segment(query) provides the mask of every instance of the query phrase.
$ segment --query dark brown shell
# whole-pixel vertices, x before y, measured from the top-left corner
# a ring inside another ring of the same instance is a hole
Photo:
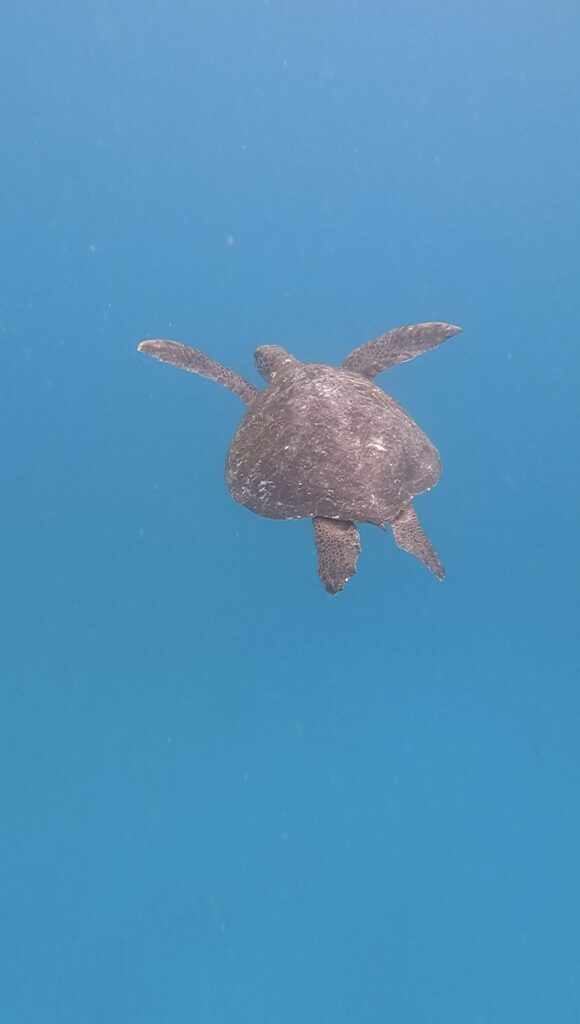
[[[318,516],[378,524],[390,522],[417,495],[433,487],[441,474],[437,449],[396,401],[371,381],[346,370],[312,364],[292,364],[279,373],[264,391],[255,396],[232,440],[227,459],[226,480],[234,499],[258,514],[277,520]]]

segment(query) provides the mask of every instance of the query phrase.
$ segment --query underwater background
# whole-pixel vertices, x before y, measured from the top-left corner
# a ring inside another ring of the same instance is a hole
[[[580,721],[578,405],[580,306],[580,8],[574,0],[485,1],[285,0],[23,3],[5,9],[0,48],[1,139],[0,422],[0,1019],[8,1024],[231,1024],[383,1024],[576,1024],[580,1019]],[[301,359],[339,363],[353,347],[394,326],[425,320],[460,323],[465,333],[379,379],[437,444],[445,470],[436,489],[416,500],[417,512],[448,570],[444,584],[395,546],[391,533],[363,526],[358,575],[333,599],[319,585],[311,524],[262,520],[232,502],[222,477],[226,450],[244,409],[234,395],[136,353],[143,337],[170,337],[195,345],[259,383],[251,354],[258,343],[283,343]]]

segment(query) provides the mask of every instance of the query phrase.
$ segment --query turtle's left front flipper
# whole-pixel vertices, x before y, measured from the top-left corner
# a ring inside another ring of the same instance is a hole
[[[377,337],[352,351],[342,363],[342,368],[372,379],[396,364],[410,360],[462,332],[462,328],[451,324],[436,322],[428,322],[409,326],[399,327]]]
[[[154,339],[141,342],[138,347],[138,352],[143,352],[163,362],[169,363],[179,368],[199,375],[220,384],[237,395],[245,404],[249,404],[258,394],[258,390],[249,382],[238,373],[222,365],[199,350],[175,341],[164,339]]]
[[[313,521],[318,557],[318,570],[321,581],[327,592],[334,595],[341,591],[349,580],[356,572],[357,560],[361,550],[358,530],[352,521],[337,520],[316,516]]]
[[[409,504],[391,523],[392,529],[396,543],[403,550],[412,554],[422,562],[441,580],[445,577],[445,570],[432,544],[422,528],[413,506]]]

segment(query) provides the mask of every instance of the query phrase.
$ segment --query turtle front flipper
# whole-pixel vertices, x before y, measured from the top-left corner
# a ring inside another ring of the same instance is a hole
[[[371,379],[398,363],[410,360],[436,346],[453,336],[462,332],[462,328],[450,324],[438,322],[428,322],[409,326],[399,327],[377,337],[352,351],[342,363],[342,368]]]
[[[148,354],[161,361],[169,363],[187,371],[192,372],[209,379],[225,387],[237,395],[245,404],[249,404],[259,392],[255,387],[238,373],[213,360],[202,352],[196,349],[178,342],[162,339],[142,341],[138,347],[138,351]]]
[[[313,522],[318,558],[318,570],[321,581],[327,592],[334,595],[341,591],[349,580],[356,572],[356,564],[361,549],[358,530],[353,522],[314,516]]]
[[[445,570],[433,546],[421,526],[413,506],[409,504],[391,523],[392,529],[396,543],[403,550],[412,554],[422,562],[441,580],[445,577]]]

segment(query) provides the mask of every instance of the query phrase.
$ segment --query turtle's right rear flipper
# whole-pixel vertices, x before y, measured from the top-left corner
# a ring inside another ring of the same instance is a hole
[[[409,504],[391,523],[392,529],[396,543],[403,550],[412,554],[422,562],[441,580],[445,577],[445,570],[432,544],[421,526],[413,506]]]

